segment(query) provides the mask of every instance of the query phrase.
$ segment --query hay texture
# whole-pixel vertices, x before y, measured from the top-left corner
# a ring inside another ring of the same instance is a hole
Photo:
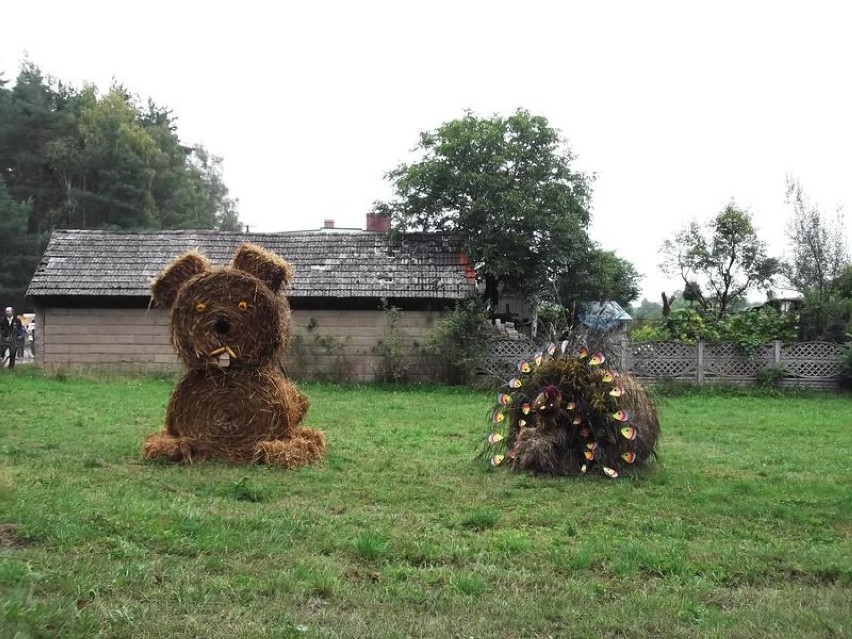
[[[215,269],[203,255],[195,251],[184,254],[164,270],[152,283],[152,297],[155,304],[169,309],[173,347],[188,369],[173,391],[167,408],[164,429],[146,439],[142,448],[144,458],[180,461],[215,458],[241,463],[266,463],[289,468],[310,464],[325,455],[325,441],[323,433],[299,426],[310,402],[281,371],[279,359],[290,335],[290,308],[280,291],[292,278],[292,267],[276,255],[248,242],[238,248],[230,265]]]
[[[519,362],[516,376],[505,384],[498,394],[496,404],[489,414],[489,431],[482,453],[492,466],[508,465],[513,470],[541,474],[565,476],[598,473],[614,479],[647,465],[654,456],[656,443],[660,433],[656,407],[647,390],[628,375],[614,371],[606,366],[606,356],[602,353],[591,354],[586,348],[573,349],[566,341],[559,350],[553,343],[529,360]]]

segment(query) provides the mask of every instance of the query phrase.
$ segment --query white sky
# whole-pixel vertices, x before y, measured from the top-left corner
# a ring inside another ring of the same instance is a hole
[[[240,204],[240,218],[256,232],[317,228],[330,217],[339,226],[361,227],[372,202],[391,193],[383,175],[407,157],[419,134],[472,110],[481,115],[508,114],[520,106],[545,117],[564,135],[577,157],[575,168],[596,174],[591,237],[634,263],[645,276],[643,293],[653,300],[681,286],[658,272],[659,245],[690,220],[706,221],[732,200],[752,212],[760,233],[776,256],[785,249],[784,227],[791,211],[784,203],[786,173],[797,176],[809,197],[830,214],[842,203],[852,207],[852,4],[839,1],[579,2],[436,0],[416,2],[370,0],[285,3],[248,0],[224,3],[178,0],[137,3],[45,0],[4,4],[0,17],[0,69],[13,81],[25,54],[46,73],[80,87],[87,80],[105,91],[114,77],[135,93],[174,110],[183,142],[200,143],[224,159],[225,181]]]

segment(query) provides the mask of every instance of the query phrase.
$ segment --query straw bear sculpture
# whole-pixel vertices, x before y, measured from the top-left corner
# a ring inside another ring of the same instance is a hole
[[[288,468],[306,465],[323,457],[325,450],[324,433],[299,426],[310,402],[284,374],[278,361],[289,338],[291,310],[280,290],[292,280],[292,266],[273,253],[248,242],[238,248],[229,266],[215,269],[201,253],[194,251],[183,254],[156,277],[151,288],[154,303],[170,310],[171,337],[174,348],[188,369],[171,394],[162,431],[147,438],[143,445],[144,458],[177,461],[216,458],[239,463],[265,463]]]

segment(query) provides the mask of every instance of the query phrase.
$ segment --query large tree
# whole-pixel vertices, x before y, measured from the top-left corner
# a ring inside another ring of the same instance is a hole
[[[32,202],[29,230],[48,230],[55,227],[144,229],[149,228],[239,228],[235,199],[230,198],[221,175],[221,158],[211,155],[201,145],[187,146],[179,141],[172,112],[149,101],[145,105],[123,86],[115,84],[103,95],[93,85],[75,89],[44,75],[32,62],[25,62],[12,89],[0,85],[0,171],[14,200]]]
[[[12,88],[0,87],[0,169],[11,197],[20,202],[31,202],[31,216],[37,219],[62,206],[63,195],[55,180],[45,154],[47,144],[60,130],[68,103],[66,89],[45,78],[37,67],[29,62],[25,62]]]
[[[0,207],[0,294],[10,303],[21,306],[25,289],[37,264],[44,238],[52,228],[123,228],[127,229],[212,228],[231,230],[240,228],[235,199],[230,198],[222,177],[221,159],[208,153],[204,147],[181,145],[172,112],[149,101],[146,105],[120,85],[114,85],[103,95],[93,85],[77,89],[45,76],[32,62],[24,62],[14,85],[0,77]]]
[[[585,257],[575,268],[561,272],[556,279],[556,297],[552,299],[565,307],[586,302],[612,300],[626,308],[639,296],[641,275],[637,272],[633,264],[617,256],[614,252],[603,249],[593,243],[584,251]]]
[[[834,219],[830,219],[816,204],[812,203],[803,190],[798,180],[788,176],[786,182],[786,202],[792,207],[792,214],[788,222],[787,231],[790,253],[784,264],[784,274],[793,288],[800,293],[816,292],[821,298],[829,294],[833,282],[849,263],[849,256],[846,244],[845,229],[840,210],[838,210]]]
[[[574,157],[566,144],[544,118],[519,109],[510,116],[478,117],[471,113],[421,134],[416,150],[419,160],[401,164],[387,174],[395,192],[391,201],[376,203],[373,211],[390,216],[394,228],[401,230],[454,231],[461,240],[463,249],[472,261],[479,264],[486,283],[486,294],[493,303],[500,288],[532,297],[552,288],[560,274],[568,272],[582,264],[590,245],[587,233],[592,178],[571,168]]]
[[[683,298],[695,303],[704,311],[713,313],[720,320],[731,311],[737,303],[743,301],[748,292],[769,285],[780,270],[780,261],[766,255],[765,243],[758,239],[750,214],[731,203],[707,224],[703,226],[694,221],[679,231],[673,239],[666,240],[662,245],[663,261],[659,267],[668,275],[679,275],[684,283]]]
[[[25,297],[26,288],[32,276],[40,254],[43,248],[40,236],[26,231],[31,208],[30,202],[18,202],[11,197],[1,175],[0,177],[0,304],[4,306],[11,305],[19,312],[26,310]]]
[[[843,340],[852,309],[852,298],[847,291],[850,262],[843,219],[839,209],[833,219],[824,214],[820,208],[808,198],[797,179],[788,176],[786,181],[787,193],[786,200],[793,210],[787,227],[789,253],[784,263],[784,274],[791,287],[802,295],[804,301],[799,324],[800,338],[805,340],[820,339]]]

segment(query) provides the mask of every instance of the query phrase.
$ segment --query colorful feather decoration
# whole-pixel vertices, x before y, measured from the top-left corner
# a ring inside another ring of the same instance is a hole
[[[512,470],[555,475],[574,475],[598,472],[612,478],[624,477],[644,467],[653,453],[659,430],[652,399],[641,385],[629,375],[607,367],[613,359],[610,353],[592,350],[573,341],[567,340],[548,344],[515,362],[516,372],[503,388],[493,396],[496,400],[489,414],[491,424],[480,457],[491,466],[510,466]]]
[[[626,426],[622,428],[621,427],[620,432],[622,436],[631,441],[635,440],[637,436],[637,432],[635,428],[631,426]]]

